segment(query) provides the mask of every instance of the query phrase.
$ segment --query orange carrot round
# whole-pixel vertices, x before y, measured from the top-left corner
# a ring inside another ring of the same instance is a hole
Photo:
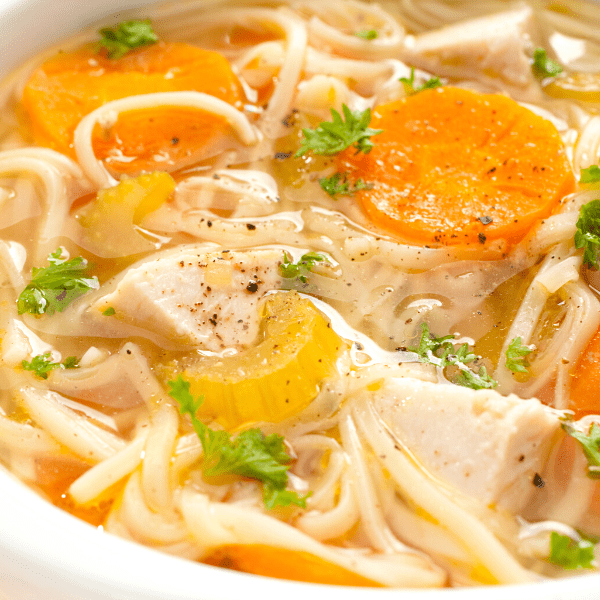
[[[236,544],[221,547],[210,557],[205,561],[209,564],[226,567],[243,572],[289,580],[334,585],[341,585],[365,587],[383,587],[377,583],[309,553],[300,551],[295,551],[258,544],[254,545],[240,545]]]
[[[497,239],[518,242],[537,220],[550,214],[563,196],[574,190],[575,182],[560,136],[552,124],[503,95],[484,95],[453,87],[444,87],[423,92],[376,108],[370,127],[385,130],[373,140],[375,146],[369,154],[355,154],[351,148],[338,156],[338,171],[350,173],[351,178],[373,183],[373,188],[356,194],[369,218],[376,224],[409,241],[424,244],[480,244]]]
[[[102,52],[97,54],[95,46],[89,46],[72,53],[60,54],[46,62],[32,74],[25,87],[23,95],[23,105],[30,119],[32,133],[36,142],[74,156],[72,144],[74,131],[81,118],[107,102],[133,95],[172,91],[200,91],[217,97],[235,106],[241,107],[242,94],[240,85],[227,60],[221,54],[182,43],[159,43],[135,49],[118,59],[111,60]],[[175,146],[172,142],[175,135],[167,129],[162,133],[168,137],[164,141],[152,138],[159,131],[155,128],[148,132],[145,142]]]
[[[224,118],[200,109],[173,106],[166,106],[157,108],[132,110],[120,114],[116,123],[106,130],[96,124],[92,139],[95,156],[99,159],[114,173],[137,173],[160,168],[168,171],[185,166],[213,155],[224,149],[231,128]]]
[[[592,338],[581,355],[572,373],[572,377],[570,389],[570,399],[568,409],[575,411],[575,420],[589,414],[600,414],[600,329]]]

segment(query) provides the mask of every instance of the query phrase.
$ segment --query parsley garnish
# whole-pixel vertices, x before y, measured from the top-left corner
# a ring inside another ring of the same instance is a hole
[[[578,441],[581,445],[584,453],[588,462],[588,477],[595,479],[600,479],[600,427],[595,422],[591,425],[588,436],[578,431],[569,423],[563,423],[562,427],[567,433]]]
[[[318,262],[329,262],[325,255],[314,252],[303,254],[297,263],[292,263],[284,251],[283,261],[280,265],[280,272],[283,277],[287,279],[298,279],[303,283],[307,283],[307,276]]]
[[[465,369],[461,368],[459,373],[453,381],[454,384],[477,390],[480,389],[492,389],[497,386],[497,382],[489,376],[485,366],[481,365],[476,373],[469,368]]]
[[[300,497],[296,492],[286,489],[289,465],[291,458],[285,449],[284,438],[276,434],[266,436],[257,428],[244,431],[233,440],[226,431],[212,430],[195,416],[203,401],[203,397],[194,398],[190,392],[190,384],[179,375],[177,380],[168,382],[170,389],[168,394],[179,403],[179,410],[182,415],[189,414],[193,427],[199,438],[203,449],[203,471],[206,476],[214,476],[232,474],[257,480],[263,484],[263,498],[266,508],[271,509],[277,506],[288,506],[292,504],[306,508],[306,497]]]
[[[533,351],[531,348],[521,343],[521,338],[520,336],[513,339],[510,343],[505,353],[506,357],[506,367],[513,372],[527,373],[530,365],[526,357],[528,355]]]
[[[355,36],[368,40],[372,40],[377,38],[379,33],[375,30],[363,30],[361,31],[355,32]]]
[[[468,365],[482,358],[473,353],[466,342],[457,348],[452,341],[456,338],[452,335],[437,337],[432,335],[427,324],[423,322],[421,339],[417,348],[409,348],[409,350],[418,354],[420,362],[434,364],[443,369],[452,366],[459,368],[459,372],[452,383],[473,389],[489,389],[497,387],[497,382],[488,375],[486,368],[482,364],[476,372]]]
[[[300,149],[296,152],[295,157],[299,157],[311,151],[317,155],[334,155],[351,146],[355,148],[357,152],[369,153],[373,145],[369,137],[382,133],[383,130],[375,130],[368,127],[371,120],[371,112],[368,108],[364,111],[352,111],[344,104],[342,108],[345,120],[335,109],[331,108],[332,122],[322,122],[315,130],[306,128],[302,130],[304,137]]]
[[[35,375],[46,380],[48,377],[48,373],[53,370],[58,368],[63,369],[69,369],[76,368],[79,366],[77,358],[73,356],[69,357],[62,363],[52,362],[51,357],[51,352],[48,351],[43,354],[33,357],[31,361],[29,362],[25,360],[22,361],[22,369],[32,371],[36,374]]]
[[[435,357],[437,358],[435,353],[439,350],[449,347],[449,351],[453,351],[454,347],[451,341],[455,339],[453,335],[450,335],[442,337],[436,337],[431,335],[429,327],[426,323],[422,323],[422,333],[418,348],[409,348],[409,350],[418,354],[422,362],[438,362],[431,359]]]
[[[579,541],[564,535],[552,531],[550,539],[550,554],[548,560],[553,564],[558,565],[566,569],[575,569],[582,568],[589,569],[594,568],[594,549],[595,545],[589,540],[582,537]]]
[[[560,74],[563,70],[561,65],[553,59],[549,58],[545,49],[539,47],[534,50],[532,68],[535,75],[539,77],[554,77]]]
[[[71,356],[66,358],[64,362],[63,361],[62,366],[66,369],[78,368],[79,366],[79,361],[75,356]]]
[[[432,89],[443,86],[442,81],[436,76],[432,77],[420,85],[415,85],[415,70],[413,66],[411,70],[410,78],[402,77],[398,80],[403,83],[407,95],[412,95],[428,89]]]
[[[53,315],[56,311],[61,312],[75,299],[92,289],[98,289],[99,285],[97,277],[86,277],[89,269],[87,261],[80,256],[69,260],[61,258],[63,249],[59,248],[47,258],[50,266],[43,268],[33,268],[31,281],[20,294],[17,301],[18,313],[45,314]]]
[[[576,248],[585,248],[583,259],[584,264],[592,268],[596,269],[600,266],[598,260],[600,252],[600,200],[592,200],[581,207],[578,220],[576,224],[577,229],[575,233],[574,240]]]
[[[336,172],[332,177],[319,179],[319,184],[324,191],[332,197],[337,195],[352,196],[358,191],[363,190],[369,190],[373,188],[373,184],[364,182],[360,179],[356,180],[352,185],[347,181],[346,176]]]
[[[600,182],[600,167],[596,165],[592,165],[587,168],[581,169],[580,176],[580,183],[587,184]]]
[[[111,316],[115,314],[116,314],[116,309],[115,311],[114,307],[108,307],[107,309],[102,312],[103,316]]]
[[[98,44],[100,48],[106,48],[108,51],[108,57],[114,60],[119,59],[131,50],[135,48],[156,43],[158,39],[157,35],[153,31],[150,19],[136,20],[125,21],[121,23],[115,28],[103,28],[98,31],[102,37]]]

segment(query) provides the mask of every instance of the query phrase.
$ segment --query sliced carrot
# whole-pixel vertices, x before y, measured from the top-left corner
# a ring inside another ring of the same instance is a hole
[[[577,419],[588,414],[600,414],[600,329],[592,338],[581,355],[572,373],[572,377],[570,391],[569,409],[575,411],[575,418]]]
[[[46,62],[33,73],[25,87],[23,95],[23,103],[35,141],[73,156],[73,133],[81,118],[107,102],[133,95],[172,91],[200,91],[217,97],[235,106],[241,106],[241,87],[228,62],[221,54],[181,43],[159,43],[136,49],[117,60],[108,59],[105,54],[96,52],[95,46],[88,46],[74,53],[60,54]],[[175,136],[167,127],[163,132],[166,137],[162,142],[166,148]],[[146,139],[160,146],[160,142],[150,137],[158,133],[159,128],[150,128]]]
[[[82,507],[75,504],[66,493],[69,485],[90,468],[90,465],[75,457],[66,455],[58,456],[42,456],[36,459],[35,465],[36,469],[36,485],[55,505],[88,522],[95,526],[101,525],[104,521],[112,504],[112,498],[107,496],[92,506]]]
[[[266,42],[278,39],[279,36],[273,31],[264,30],[260,31],[254,29],[250,29],[236,25],[231,30],[228,34],[228,42],[230,45],[243,46],[257,45]]]
[[[370,127],[385,130],[373,140],[375,146],[369,154],[356,154],[352,148],[337,156],[338,171],[351,173],[351,178],[373,183],[373,188],[356,194],[369,218],[376,224],[410,241],[422,244],[470,244],[502,239],[518,242],[537,220],[550,214],[563,196],[574,190],[575,182],[560,136],[552,124],[502,95],[484,95],[453,87],[443,87],[426,91],[376,108]]]
[[[590,512],[594,519],[596,523],[600,517],[600,481],[595,484],[593,495],[590,504]]]
[[[257,544],[255,545],[228,545],[220,548],[204,561],[209,564],[229,568],[247,573],[290,580],[324,584],[366,587],[382,587],[381,585],[346,569],[306,552],[290,550]]]
[[[36,484],[50,496],[55,497],[63,493],[66,488],[76,479],[91,467],[89,464],[75,457],[59,455],[60,456],[43,456],[38,458],[35,463],[36,471]]]
[[[116,173],[134,173],[161,168],[169,171],[206,158],[224,148],[230,127],[225,119],[208,112],[191,108],[171,106],[166,106],[155,109],[142,109],[121,113],[116,123],[109,128],[104,129],[97,125],[94,131],[92,142],[96,157],[104,162],[109,169]]]

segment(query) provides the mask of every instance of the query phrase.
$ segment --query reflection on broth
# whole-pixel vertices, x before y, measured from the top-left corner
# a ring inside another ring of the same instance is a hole
[[[192,560],[266,576],[351,586],[430,587],[523,583],[597,569],[593,551],[600,532],[597,506],[600,432],[598,337],[600,309],[595,282],[600,238],[600,139],[597,7],[587,3],[405,1],[381,6],[352,0],[296,1],[277,3],[190,3],[155,8],[92,29],[32,60],[3,83],[4,116],[0,131],[1,325],[0,461],[47,500],[110,533]]]

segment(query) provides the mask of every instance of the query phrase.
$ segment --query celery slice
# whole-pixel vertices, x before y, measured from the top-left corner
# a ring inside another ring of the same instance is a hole
[[[117,186],[99,191],[95,200],[86,205],[78,212],[77,217],[84,230],[83,246],[99,256],[108,257],[124,256],[153,250],[156,244],[142,235],[136,228],[146,215],[156,210],[165,203],[175,188],[175,182],[169,174],[162,172],[155,172],[134,178],[123,179]]]
[[[240,427],[263,421],[278,422],[299,412],[313,400],[319,391],[321,382],[335,371],[336,361],[344,346],[344,342],[332,329],[329,322],[312,303],[295,292],[282,292],[268,297],[262,307],[262,341],[255,346],[236,355],[225,357],[203,356],[174,361],[160,369],[165,380],[173,379],[180,373],[190,384],[190,391],[194,396],[203,395],[204,401],[198,413],[199,418],[213,419],[228,429]]]

